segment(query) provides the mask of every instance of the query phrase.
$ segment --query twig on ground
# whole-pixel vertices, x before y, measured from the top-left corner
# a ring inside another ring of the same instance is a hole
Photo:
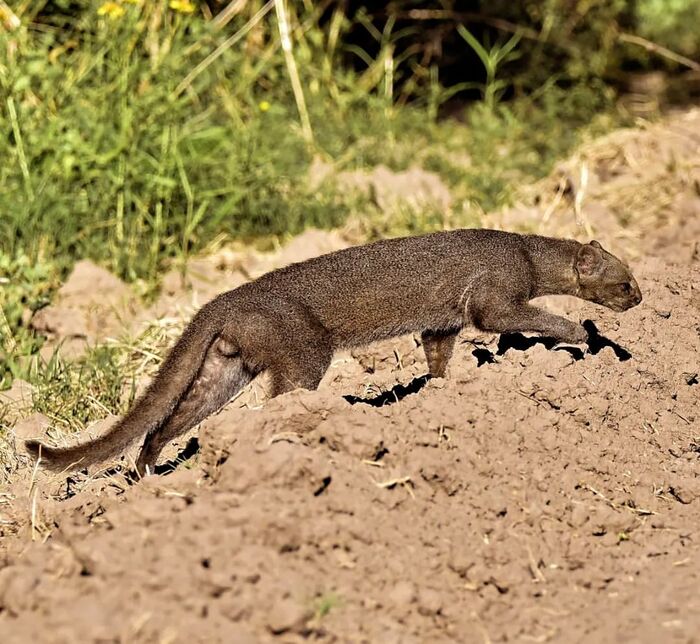
[[[615,510],[625,509],[639,516],[657,515],[657,513],[651,510],[640,508],[632,507],[628,505],[619,504],[609,498],[591,486],[586,484],[582,487],[586,489],[603,500],[608,505]]]
[[[383,481],[374,481],[376,486],[383,489],[391,489],[400,484],[410,495],[415,500],[415,495],[412,490],[413,484],[410,476],[403,476],[390,479]]]
[[[268,441],[268,446],[278,442],[287,442],[295,444],[300,444],[302,436],[298,432],[289,432],[283,432],[275,434],[270,437]]]

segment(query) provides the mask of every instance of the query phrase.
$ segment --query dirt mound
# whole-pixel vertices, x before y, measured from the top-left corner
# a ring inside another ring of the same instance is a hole
[[[648,259],[635,268],[646,298],[642,306],[620,315],[574,300],[556,300],[571,316],[594,320],[590,352],[551,347],[546,341],[523,337],[461,337],[448,380],[424,380],[425,363],[415,340],[404,338],[338,358],[317,392],[292,392],[261,407],[241,398],[200,428],[201,456],[191,467],[129,487],[117,476],[85,482],[76,494],[69,483],[53,499],[44,493],[57,487],[44,473],[6,505],[0,588],[0,629],[6,642],[49,641],[228,642],[302,641],[428,642],[549,641],[693,641],[699,629],[700,423],[698,360],[700,353],[700,272]]]
[[[675,262],[691,263],[700,260],[700,107],[670,115],[657,124],[641,122],[639,127],[617,131],[583,146],[569,159],[561,163],[548,178],[524,191],[522,203],[495,217],[502,227],[517,227],[548,234],[586,238],[597,236],[611,247],[636,257],[648,254],[667,257]]]

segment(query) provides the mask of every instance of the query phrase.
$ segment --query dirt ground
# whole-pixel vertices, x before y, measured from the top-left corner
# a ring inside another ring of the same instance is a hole
[[[641,305],[621,315],[571,298],[549,298],[544,305],[586,322],[592,337],[588,350],[554,346],[547,339],[462,333],[447,379],[425,379],[426,364],[416,338],[406,337],[337,356],[318,392],[296,391],[265,403],[258,383],[195,431],[201,450],[170,473],[128,485],[120,474],[57,476],[35,471],[23,457],[0,498],[0,627],[3,642],[477,642],[700,642],[700,260],[697,249],[700,208],[700,112],[689,112],[647,129],[622,133],[568,162],[539,187],[538,206],[526,203],[484,221],[586,238],[586,226],[608,246],[628,256],[645,298]],[[188,285],[169,275],[160,302],[138,314],[129,298],[129,325],[151,316],[172,315],[208,298],[223,275],[230,287],[280,263],[343,246],[342,235],[311,232],[273,256],[229,254],[199,261]],[[36,322],[59,337],[95,340],[104,314],[75,300],[75,286]],[[639,221],[621,218],[621,204],[653,183],[665,196],[653,209],[649,192]],[[17,413],[16,439],[42,433],[49,420]],[[685,132],[671,150],[673,168],[665,162],[669,130]],[[191,456],[194,444],[185,440],[171,447],[170,456]],[[61,337],[64,315],[80,319]]]

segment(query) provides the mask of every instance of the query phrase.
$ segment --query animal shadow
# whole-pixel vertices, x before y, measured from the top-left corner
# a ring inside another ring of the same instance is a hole
[[[369,405],[375,407],[380,407],[397,403],[409,395],[418,393],[428,382],[433,377],[429,374],[414,378],[411,382],[406,385],[398,384],[391,389],[371,398],[365,398],[353,395],[344,395],[343,398],[352,405],[360,403]]]
[[[197,454],[200,448],[199,442],[197,436],[192,436],[181,450],[172,458],[156,466],[153,474],[158,475],[166,475],[175,471],[177,467]],[[122,475],[128,483],[133,484],[138,482],[141,478],[135,470],[120,464],[110,468],[104,472],[105,477]]]
[[[560,347],[556,347],[558,341],[553,338],[544,336],[528,337],[520,333],[509,333],[500,335],[495,356],[501,356],[506,354],[510,350],[525,351],[537,345],[542,345],[548,350],[563,350],[571,354],[574,359],[578,360],[583,359],[583,351],[576,347],[564,346]]]
[[[196,436],[192,436],[183,448],[179,451],[175,457],[158,465],[156,465],[154,473],[157,475],[164,475],[172,472],[181,464],[196,455],[199,451],[200,447],[198,439]]]
[[[577,347],[559,345],[556,339],[544,336],[528,337],[520,333],[505,333],[500,336],[496,351],[492,352],[485,348],[478,348],[471,352],[477,360],[477,367],[496,362],[496,357],[506,354],[508,350],[526,351],[537,344],[542,345],[548,350],[565,351],[571,355],[574,360],[582,360],[585,356],[584,351]],[[587,343],[587,352],[596,355],[605,347],[610,347],[619,361],[623,362],[631,359],[632,354],[622,346],[601,334],[592,320],[585,320],[582,325],[588,334]]]
[[[583,325],[589,335],[587,342],[590,353],[595,355],[601,351],[604,347],[610,347],[619,361],[626,361],[632,358],[632,354],[617,343],[600,334],[594,322],[590,320],[584,320]]]

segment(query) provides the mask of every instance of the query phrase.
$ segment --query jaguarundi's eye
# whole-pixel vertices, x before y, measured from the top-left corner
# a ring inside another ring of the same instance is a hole
[[[620,290],[626,295],[629,295],[632,291],[632,287],[630,283],[623,283],[619,285]]]

